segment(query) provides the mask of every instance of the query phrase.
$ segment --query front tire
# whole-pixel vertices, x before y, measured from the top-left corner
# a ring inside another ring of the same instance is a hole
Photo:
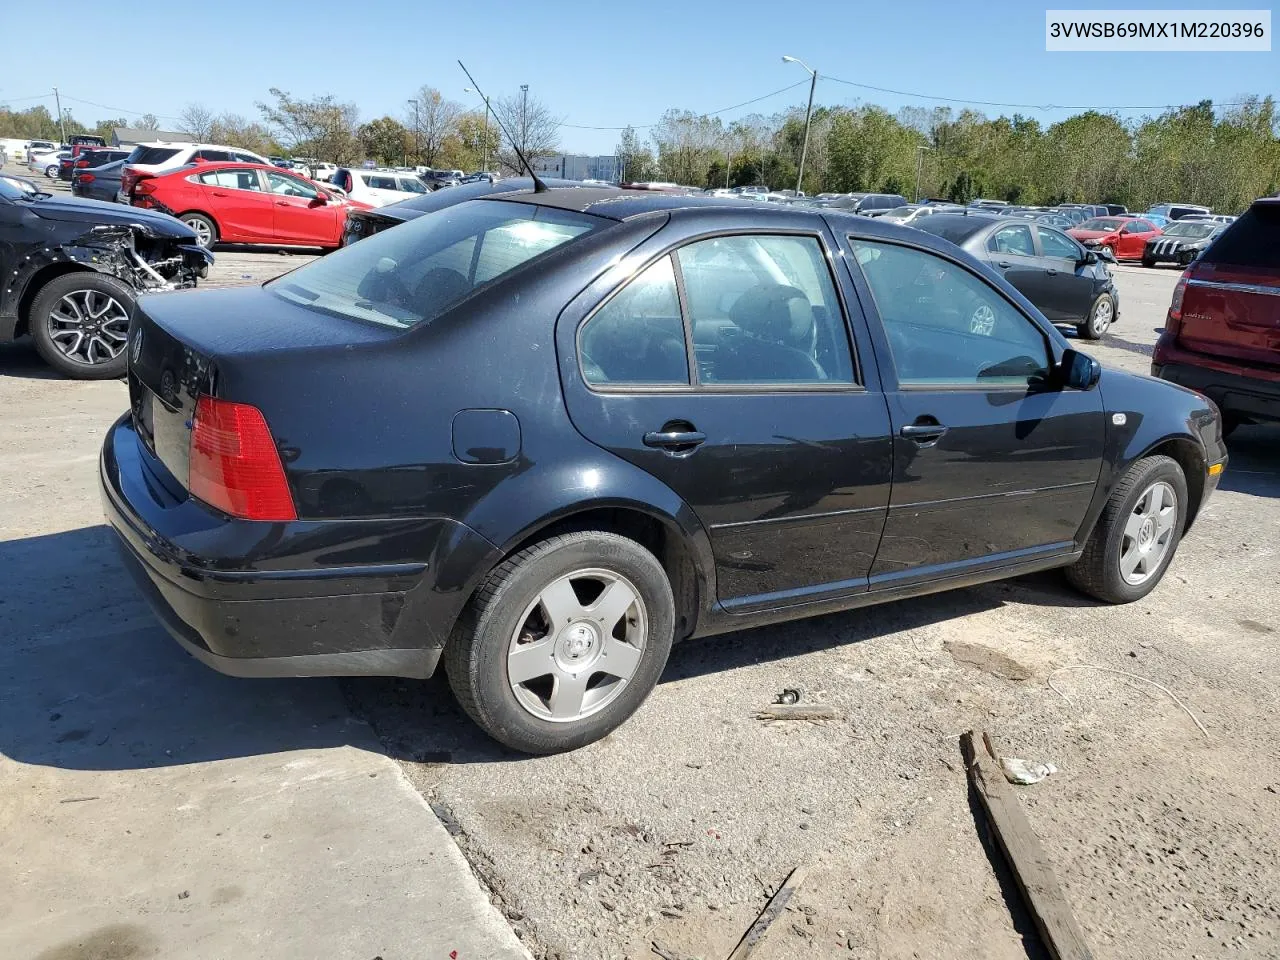
[[[527,754],[550,754],[574,749],[603,738],[630,717],[653,689],[666,664],[673,638],[675,614],[671,586],[658,559],[636,542],[612,533],[589,531],[551,537],[520,551],[494,569],[476,595],[445,650],[445,665],[451,688],[464,711],[495,740]]]
[[[1142,259],[1142,266],[1146,268],[1153,268],[1157,265],[1155,259],[1150,257],[1144,256]]]
[[[1069,582],[1082,592],[1108,603],[1128,603],[1146,596],[1159,582],[1173,558],[1185,527],[1188,500],[1186,481],[1181,467],[1170,457],[1158,455],[1138,460],[1115,487],[1087,543],[1080,560],[1066,571]]]
[[[136,300],[136,293],[131,287],[113,277],[94,272],[82,271],[58,277],[44,286],[34,299],[28,318],[28,327],[38,352],[48,365],[68,377],[85,380],[115,379],[125,375],[127,364],[126,346],[129,324]]]
[[[1100,340],[1114,320],[1114,298],[1109,294],[1103,293],[1095,301],[1085,322],[1077,325],[1077,333],[1081,338],[1091,340]]]

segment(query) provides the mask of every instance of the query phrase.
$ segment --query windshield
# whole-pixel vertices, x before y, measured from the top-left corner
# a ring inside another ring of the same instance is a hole
[[[0,196],[7,200],[19,200],[27,198],[32,195],[23,190],[15,183],[0,177]]]
[[[544,253],[609,224],[608,220],[548,207],[505,201],[472,200],[425,216],[341,250],[290,273],[266,286],[275,294],[294,303],[351,318],[405,329],[435,319],[466,297]]]
[[[1176,222],[1168,226],[1163,232],[1164,236],[1178,237],[1192,239],[1202,239],[1211,236],[1219,225],[1211,222],[1196,222]]]
[[[1122,222],[1121,220],[1112,218],[1096,218],[1085,221],[1079,225],[1078,229],[1083,230],[1105,231],[1108,232],[1120,229]]]

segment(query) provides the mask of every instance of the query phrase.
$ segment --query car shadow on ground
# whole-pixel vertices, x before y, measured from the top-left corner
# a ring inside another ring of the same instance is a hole
[[[1220,482],[1220,489],[1265,497],[1280,497],[1280,425],[1240,425],[1227,441],[1229,460]]]
[[[66,378],[48,366],[36,351],[32,340],[25,336],[14,342],[0,344],[0,377],[9,377],[25,379],[60,380]]]

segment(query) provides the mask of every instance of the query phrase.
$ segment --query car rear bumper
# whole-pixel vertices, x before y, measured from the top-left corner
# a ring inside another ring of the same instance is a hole
[[[475,579],[496,559],[494,547],[465,525],[442,518],[383,520],[317,520],[278,524],[233,520],[192,499],[175,499],[156,471],[164,469],[142,444],[127,415],[109,430],[100,459],[101,494],[107,519],[118,535],[125,564],[163,625],[186,650],[210,667],[230,675],[252,677],[383,675],[423,678],[431,675]]]
[[[1202,358],[1181,350],[1173,351],[1166,348],[1152,365],[1152,376],[1198,391],[1213,400],[1225,416],[1251,420],[1280,421],[1280,374],[1271,374],[1271,378],[1252,374],[1238,365],[1216,359]]]

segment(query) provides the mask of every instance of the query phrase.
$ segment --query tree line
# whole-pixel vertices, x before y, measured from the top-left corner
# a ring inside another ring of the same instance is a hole
[[[1208,205],[1219,211],[1237,212],[1254,199],[1280,192],[1280,122],[1273,97],[1246,96],[1231,105],[1215,107],[1211,100],[1127,122],[1112,114],[1089,110],[1048,126],[1021,115],[991,118],[973,110],[905,108],[893,114],[877,106],[815,107],[802,186],[807,193],[867,191],[967,201],[980,197],[1032,205],[1078,202],[1121,203],[1139,211],[1161,201],[1177,200]],[[795,188],[804,134],[804,111],[793,110],[770,117],[755,115],[726,124],[719,119],[673,109],[642,139],[632,127],[623,130],[617,147],[626,179],[670,181],[700,187],[767,185],[774,189]]]
[[[1111,202],[1142,210],[1160,201],[1181,200],[1235,213],[1256,197],[1280,192],[1280,122],[1273,97],[1245,96],[1226,106],[1206,101],[1129,121],[1112,114],[1088,110],[1047,126],[1020,114],[991,118],[975,110],[909,107],[892,113],[876,105],[816,106],[812,120],[802,189],[808,193],[869,191],[966,201],[982,196],[1016,203]],[[189,104],[175,125],[199,139],[244,147],[266,155],[306,156],[338,163],[422,164],[441,168],[519,170],[512,142],[531,160],[560,152],[561,120],[541,101],[522,92],[469,108],[424,85],[399,113],[361,121],[358,105],[327,95],[301,99],[275,87],[258,106],[257,120]],[[795,108],[769,117],[757,114],[731,121],[671,108],[643,139],[633,127],[623,129],[616,149],[627,181],[664,180],[697,187],[765,185],[778,189],[795,187],[804,136],[804,111]],[[58,120],[43,104],[23,111],[0,110],[0,136],[56,139],[62,135]],[[121,118],[83,125],[67,110],[63,118],[67,134],[95,133],[108,139],[116,126],[160,127],[152,114],[130,124]]]

